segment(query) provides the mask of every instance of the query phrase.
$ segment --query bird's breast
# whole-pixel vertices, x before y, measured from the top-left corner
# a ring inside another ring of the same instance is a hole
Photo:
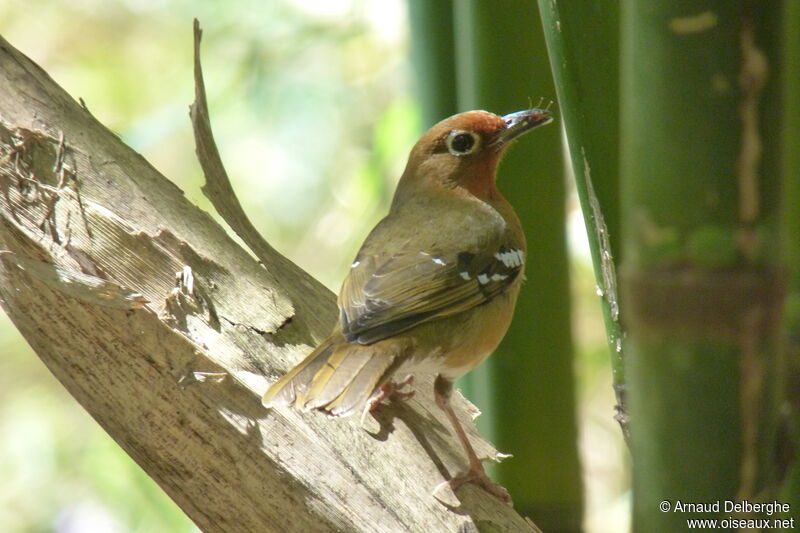
[[[463,313],[421,325],[410,332],[415,340],[413,352],[398,373],[438,373],[451,380],[457,379],[472,370],[488,357],[497,347],[505,335],[511,322],[521,282],[521,277],[508,289],[488,302]]]

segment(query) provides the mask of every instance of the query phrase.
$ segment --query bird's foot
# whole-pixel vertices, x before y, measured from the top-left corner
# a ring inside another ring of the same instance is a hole
[[[486,491],[499,499],[508,505],[512,505],[512,500],[510,494],[506,488],[500,484],[495,482],[481,469],[478,471],[471,470],[466,473],[451,479],[449,483],[454,490],[466,483],[471,483],[477,485]]]
[[[435,488],[433,492],[434,497],[446,504],[451,504],[446,490],[448,487],[454,496],[456,490],[468,482],[477,485],[490,494],[496,497],[508,505],[513,506],[511,497],[507,489],[500,484],[495,482],[485,473],[481,465],[479,468],[471,468],[467,472],[442,483]]]
[[[403,388],[413,386],[414,378],[413,374],[409,374],[401,381],[397,382],[389,381],[380,386],[376,392],[367,402],[366,411],[372,411],[378,407],[383,401],[388,400],[406,401],[414,396],[415,391],[411,390],[403,392]]]
[[[370,430],[374,424],[367,424],[367,415],[376,409],[382,403],[387,400],[406,401],[415,395],[415,390],[401,391],[406,387],[413,385],[414,379],[413,375],[409,373],[402,381],[396,382],[390,381],[385,383],[379,387],[366,403],[362,412],[360,423],[363,427],[372,433],[376,432]]]
[[[388,395],[389,399],[396,401],[406,401],[414,397],[415,393],[413,389],[405,391],[401,390],[407,387],[412,387],[414,382],[414,375],[409,373],[402,381],[396,382],[389,382],[390,390]]]

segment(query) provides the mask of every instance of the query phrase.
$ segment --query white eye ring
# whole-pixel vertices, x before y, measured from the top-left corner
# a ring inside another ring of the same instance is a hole
[[[462,130],[453,130],[448,135],[445,142],[448,150],[452,155],[459,156],[463,156],[473,152],[480,146],[480,138],[476,133]]]

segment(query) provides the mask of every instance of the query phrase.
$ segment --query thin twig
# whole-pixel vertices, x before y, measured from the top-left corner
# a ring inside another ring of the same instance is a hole
[[[195,100],[190,107],[190,112],[195,138],[197,156],[205,176],[205,183],[201,189],[220,215],[258,258],[265,264],[274,264],[277,257],[286,261],[260,234],[246,215],[234,191],[215,142],[211,128],[200,57],[200,46],[202,35],[202,30],[199,25],[199,21],[194,19],[194,64]]]

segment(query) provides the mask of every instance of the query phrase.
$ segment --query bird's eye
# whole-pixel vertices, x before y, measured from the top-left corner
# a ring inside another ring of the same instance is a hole
[[[479,146],[479,138],[475,133],[458,130],[453,130],[448,136],[446,140],[446,144],[449,152],[454,155],[461,156],[471,153]]]

